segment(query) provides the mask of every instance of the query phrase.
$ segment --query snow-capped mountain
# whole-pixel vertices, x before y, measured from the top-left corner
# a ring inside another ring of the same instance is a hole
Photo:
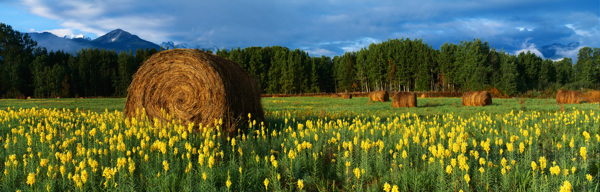
[[[48,32],[36,33],[29,33],[32,39],[38,43],[38,46],[45,47],[49,50],[57,51],[60,50],[70,53],[75,53],[84,48],[89,48],[108,49],[117,51],[117,52],[149,48],[160,49],[160,46],[148,41],[142,39],[126,31],[120,29],[116,29],[104,35],[93,40],[86,38],[76,38],[72,39],[68,38],[62,38]]]

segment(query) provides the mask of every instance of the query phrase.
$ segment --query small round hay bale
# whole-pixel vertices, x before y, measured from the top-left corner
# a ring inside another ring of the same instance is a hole
[[[342,99],[352,99],[352,94],[348,93],[344,93],[340,94]]]
[[[383,102],[389,101],[389,95],[387,91],[383,90],[384,91],[374,91],[369,93],[368,96],[370,101],[374,101]]]
[[[580,104],[581,102],[581,93],[577,91],[563,90],[559,90],[556,95],[556,103],[563,104]]]
[[[467,92],[463,94],[462,101],[463,106],[484,106],[492,104],[492,98],[490,93],[486,91],[474,91],[470,92]]]
[[[246,127],[249,112],[253,119],[264,120],[264,113],[262,107],[259,89],[254,79],[249,76],[234,62],[224,58],[197,50],[189,49],[173,49],[156,53],[146,61],[134,75],[128,90],[128,94],[125,106],[125,116],[130,117],[136,116],[136,110],[144,109],[150,120],[154,118],[162,121],[169,120],[161,114],[162,109],[174,119],[180,119],[185,124],[191,123],[200,124],[204,126],[214,127],[215,120],[222,120],[222,131],[230,135],[235,135],[238,127],[242,129]]]
[[[25,95],[21,94],[20,94],[16,96],[16,99],[23,100],[27,99],[26,98]]]
[[[394,94],[392,100],[392,105],[394,108],[401,107],[417,107],[417,98],[416,93],[412,92],[398,92]]]
[[[423,93],[423,95],[422,93],[420,97],[422,98],[426,98],[427,97],[425,93]]]
[[[332,96],[330,97],[334,98],[338,98],[340,95],[336,93],[334,93],[330,95]]]
[[[599,103],[600,101],[600,91],[596,90],[589,90],[584,96],[584,100],[588,102],[589,103]]]

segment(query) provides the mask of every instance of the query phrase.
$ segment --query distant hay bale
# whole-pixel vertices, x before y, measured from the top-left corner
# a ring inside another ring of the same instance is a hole
[[[401,107],[417,107],[417,98],[416,93],[412,92],[396,92],[398,93],[394,93],[392,99],[392,105],[394,108]]]
[[[577,91],[563,90],[559,90],[556,95],[556,103],[563,104],[580,104],[581,102],[581,93]]]
[[[28,100],[32,98],[30,97],[29,95],[27,98]]]
[[[383,90],[384,91],[374,91],[369,93],[368,96],[370,101],[374,101],[383,102],[389,101],[389,95],[387,91]]]
[[[161,110],[168,114],[174,119],[180,119],[185,124],[192,123],[213,127],[216,121],[222,119],[222,131],[234,136],[237,132],[237,128],[247,128],[248,114],[251,113],[251,119],[264,120],[264,113],[262,108],[260,94],[255,80],[249,76],[234,62],[202,51],[189,49],[173,49],[156,53],[146,61],[134,75],[128,90],[128,94],[125,106],[125,116],[130,117],[136,116],[136,110],[144,109],[150,120],[154,118],[163,121],[168,121],[167,117],[162,116]]]
[[[490,93],[486,91],[474,91],[470,92],[467,92],[463,94],[462,101],[463,106],[484,106],[492,104],[492,98]]]
[[[423,93],[423,95],[422,93],[420,97],[422,98],[426,98],[427,97],[425,93]]]
[[[342,97],[340,98],[345,99],[352,99],[352,94],[348,93],[343,93],[339,95]]]
[[[16,99],[23,100],[27,99],[26,98],[25,95],[21,94],[17,95]]]
[[[583,95],[585,101],[589,103],[599,103],[600,101],[600,91],[596,90],[591,90],[586,93],[585,92],[584,97]]]
[[[339,96],[339,94],[335,93],[331,94],[331,97],[334,98],[338,98]]]

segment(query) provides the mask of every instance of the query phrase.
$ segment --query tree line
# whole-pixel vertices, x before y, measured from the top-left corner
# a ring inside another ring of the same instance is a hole
[[[366,92],[376,90],[407,91],[469,91],[495,88],[507,95],[513,95],[533,90],[540,91],[554,91],[560,89],[598,89],[600,85],[600,48],[585,47],[579,50],[577,61],[574,65],[571,58],[564,58],[559,61],[544,59],[528,51],[513,55],[491,47],[488,42],[477,39],[470,41],[462,41],[458,44],[444,43],[438,51],[421,40],[401,39],[391,39],[384,42],[373,44],[356,52],[349,52],[341,56],[333,58],[334,66],[334,76],[337,83],[337,91],[359,91]]]
[[[366,92],[378,90],[399,91],[466,91],[496,88],[502,93],[510,96],[524,93],[531,90],[544,91],[553,91],[560,89],[600,89],[600,49],[587,47],[580,49],[575,64],[571,58],[565,58],[559,61],[546,60],[530,52],[524,52],[514,55],[496,49],[479,39],[468,41],[462,41],[458,44],[446,43],[438,49],[434,49],[422,39],[392,39],[379,43],[374,43],[355,52],[349,52],[332,58],[324,56],[310,56],[307,52],[297,49],[292,50],[283,46],[238,48],[217,50],[214,54],[227,58],[239,64],[246,72],[257,80],[263,93],[283,93],[287,94],[331,92]],[[14,30],[8,25],[0,24],[0,96],[8,98],[23,95],[38,97],[125,97],[133,75],[147,58],[162,50],[146,49],[118,53],[113,50],[83,49],[74,54],[70,54],[60,51],[49,51],[40,47],[27,35]]]

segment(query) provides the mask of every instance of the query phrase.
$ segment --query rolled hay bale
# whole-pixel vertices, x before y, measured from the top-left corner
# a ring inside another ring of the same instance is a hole
[[[426,98],[427,97],[425,93],[423,93],[423,95],[422,93],[420,97],[422,98]]]
[[[581,102],[581,93],[577,91],[563,90],[559,90],[556,95],[556,103],[563,104],[580,104]]]
[[[584,94],[584,100],[589,103],[599,103],[600,101],[600,91],[596,90],[589,90],[588,92]]]
[[[234,62],[227,59],[197,50],[189,49],[173,49],[156,53],[146,61],[142,65],[134,75],[128,90],[128,94],[125,105],[125,116],[130,117],[135,117],[137,112],[144,108],[147,116],[151,119],[155,118],[162,121],[169,121],[168,117],[179,119],[185,124],[191,123],[200,124],[204,127],[214,127],[217,120],[222,119],[222,131],[235,136],[238,126],[241,130],[247,126],[249,112],[253,120],[262,121],[264,117],[259,90],[255,80],[249,76]],[[164,117],[162,111],[168,116]]]
[[[345,99],[352,99],[352,94],[348,93],[343,93],[339,95],[342,97],[340,98]]]
[[[394,108],[401,107],[417,107],[417,98],[416,93],[412,92],[397,92],[396,94],[395,92],[392,98],[392,105]]]
[[[26,98],[25,95],[21,94],[20,94],[16,96],[16,99],[23,100],[27,99]]]
[[[340,95],[336,93],[334,93],[330,95],[332,96],[330,97],[334,98],[338,98]]]
[[[389,95],[387,91],[383,90],[384,91],[374,91],[369,93],[368,96],[370,101],[374,101],[383,102],[389,101]]]
[[[462,101],[463,106],[484,106],[492,104],[492,98],[490,93],[486,91],[474,91],[470,92],[466,92],[463,94]]]

